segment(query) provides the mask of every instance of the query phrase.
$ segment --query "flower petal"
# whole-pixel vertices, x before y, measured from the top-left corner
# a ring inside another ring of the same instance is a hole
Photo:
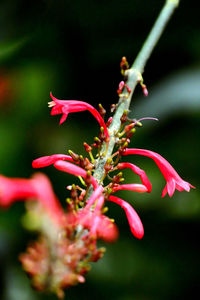
[[[98,237],[105,241],[106,242],[114,242],[118,237],[118,230],[116,225],[107,217],[103,215],[100,215],[99,217],[100,221],[99,226],[97,228],[97,233]]]
[[[55,219],[59,222],[65,221],[64,220],[64,212],[61,205],[54,192],[51,184],[47,176],[41,173],[36,173],[32,178],[31,180],[33,185],[36,192],[36,198],[43,204],[45,208],[53,217]]]
[[[99,185],[93,192],[91,196],[87,202],[86,206],[84,207],[87,208],[89,209],[102,194],[104,189],[103,187]]]
[[[176,183],[174,179],[170,180],[169,180],[167,184],[167,190],[170,197],[172,197],[173,193],[174,194],[176,186]]]
[[[132,234],[139,239],[141,239],[142,238],[144,234],[144,230],[143,225],[138,215],[131,205],[125,201],[117,197],[111,195],[109,198],[109,200],[118,204],[123,208],[126,214],[130,227]]]
[[[24,200],[28,198],[35,197],[36,193],[34,188],[30,179],[16,178],[9,178],[2,175],[0,175],[0,206],[4,207],[8,207],[15,202],[18,201]]]
[[[80,176],[84,178],[88,177],[87,176],[87,172],[83,169],[80,167],[68,162],[61,160],[59,160],[54,163],[54,167],[61,171],[63,171],[76,176]],[[93,176],[91,176],[91,182],[95,190],[98,186],[97,181],[95,180]]]
[[[104,121],[99,112],[91,105],[86,102],[82,101],[74,100],[60,100],[56,98],[50,92],[50,95],[52,99],[55,104],[55,106],[53,106],[51,113],[51,115],[63,113],[63,116],[61,117],[60,124],[62,124],[66,119],[68,115],[68,113],[70,113],[88,110],[96,119],[100,125],[100,126],[104,128],[104,132],[107,138],[109,138],[109,135],[108,130]]]
[[[160,197],[164,197],[167,193],[167,184],[166,184],[162,192],[162,196]]]
[[[135,173],[140,176],[142,183],[146,186],[149,193],[151,192],[151,188],[152,188],[151,184],[144,170],[141,169],[135,165],[130,163],[119,163],[117,166],[118,169],[122,169],[129,168]]]
[[[4,176],[0,175],[0,206],[7,207],[17,201],[23,201],[31,199],[37,200],[42,204],[46,211],[51,214],[56,221],[61,222],[63,219],[64,213],[60,204],[57,198],[54,193],[50,182],[48,178],[44,174],[40,173],[36,173],[31,179],[17,178],[8,178]]]
[[[60,125],[66,121],[68,114],[66,114],[64,113],[61,118],[59,124]]]
[[[142,184],[124,184],[122,185],[114,185],[113,189],[111,190],[114,192],[121,190],[129,190],[139,192],[141,193],[148,192],[148,190],[146,186]]]
[[[62,154],[53,154],[55,155],[45,156],[41,157],[34,160],[33,159],[32,166],[34,168],[39,168],[48,166],[55,163],[58,160],[65,160],[69,161],[74,162],[74,161],[71,156]]]

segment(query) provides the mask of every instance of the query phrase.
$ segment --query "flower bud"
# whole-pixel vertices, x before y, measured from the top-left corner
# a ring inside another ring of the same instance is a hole
[[[70,155],[73,159],[75,161],[79,161],[79,155],[70,150],[68,150],[68,151]]]
[[[94,140],[97,145],[100,145],[101,144],[101,140],[97,137],[95,137]]]
[[[125,56],[123,57],[122,58],[122,59],[120,63],[121,73],[123,75],[124,75],[126,70],[129,69],[129,65]]]
[[[129,94],[131,93],[131,91],[130,87],[126,84],[126,88]]]
[[[107,174],[110,170],[114,169],[113,168],[113,165],[110,163],[112,163],[112,159],[110,158],[108,158],[104,167],[104,168]]]
[[[91,183],[91,172],[89,171],[87,171],[87,174],[85,179],[85,183],[88,187]]]
[[[148,96],[148,92],[147,88],[145,84],[143,84],[142,87],[144,96]]]
[[[119,96],[122,92],[125,86],[125,82],[123,81],[122,80],[119,84],[119,85],[117,92]]]
[[[128,131],[126,135],[128,139],[129,138],[130,139],[132,137],[136,130],[137,129],[133,128],[129,131]]]
[[[128,114],[127,110],[124,110],[123,114],[120,119],[120,120],[122,124],[126,122],[127,120],[127,114]]]
[[[99,112],[102,117],[103,119],[106,113],[106,111],[100,103],[99,106]]]
[[[112,183],[116,184],[120,183],[121,178],[122,179],[123,174],[124,173],[120,172],[118,174],[113,177]]]
[[[110,117],[107,122],[106,125],[107,128],[111,125],[113,118],[114,117]]]
[[[92,147],[85,142],[83,144],[86,152],[91,152],[92,151]]]
[[[116,108],[116,104],[112,104],[110,108],[111,113],[115,112]]]

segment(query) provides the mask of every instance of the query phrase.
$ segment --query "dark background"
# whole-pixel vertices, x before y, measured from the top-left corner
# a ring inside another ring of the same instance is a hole
[[[96,122],[87,112],[69,115],[66,123],[59,127],[58,122],[59,116],[51,117],[47,104],[50,90],[57,98],[84,100],[96,106],[100,101],[108,111],[111,104],[117,102],[117,86],[121,79],[119,65],[122,56],[127,56],[129,63],[133,62],[164,2],[160,0],[141,1],[137,0],[120,1],[116,0],[37,1],[1,0],[0,5],[0,149],[0,173],[12,177],[29,177],[33,172],[31,165],[33,159],[43,155],[58,153],[66,153],[68,148],[83,154],[82,141],[91,143],[98,130]],[[165,31],[145,69],[144,78],[149,90],[149,98],[143,98],[140,88],[137,88],[132,103],[131,117],[155,116],[159,118],[159,122],[145,121],[143,128],[137,130],[130,146],[152,150],[161,154],[172,164],[182,177],[197,188],[189,193],[177,191],[173,197],[161,199],[161,193],[165,183],[155,164],[150,159],[134,156],[134,162],[145,170],[153,185],[152,193],[147,195],[139,195],[133,192],[121,192],[121,197],[132,203],[141,217],[145,230],[145,236],[140,242],[131,235],[123,210],[111,204],[108,216],[115,218],[120,230],[120,238],[115,244],[107,246],[107,252],[102,260],[93,266],[85,284],[72,288],[66,292],[66,299],[113,299],[117,300],[192,299],[199,294],[199,235],[200,221],[199,163],[200,143],[199,135],[200,121],[200,38],[199,11],[196,2],[183,0]],[[23,300],[56,299],[51,295],[41,295],[31,289],[30,284],[17,259],[19,253],[25,250],[27,242],[32,236],[24,230],[20,221],[24,211],[23,203],[16,203],[7,211],[0,210],[0,300]],[[63,201],[66,197],[66,191],[64,187],[73,181],[72,177],[67,177],[51,167],[43,170],[51,179],[57,194]],[[139,179],[127,171],[128,182],[135,182]]]

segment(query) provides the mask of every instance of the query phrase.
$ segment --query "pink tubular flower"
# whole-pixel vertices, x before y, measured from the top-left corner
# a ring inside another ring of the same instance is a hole
[[[55,155],[45,156],[41,157],[34,160],[33,159],[32,166],[34,168],[39,168],[48,166],[53,164],[58,160],[65,160],[69,161],[74,162],[74,161],[71,156],[62,154],[53,154]]]
[[[60,100],[56,98],[50,92],[50,95],[53,101],[49,102],[49,107],[52,107],[51,114],[52,115],[63,114],[60,120],[60,124],[61,124],[66,120],[69,113],[78,112],[88,110],[96,119],[100,125],[100,126],[104,128],[104,132],[107,138],[109,138],[109,136],[107,128],[103,119],[98,111],[91,105],[87,103],[82,101],[72,100]]]
[[[92,224],[91,229],[91,234],[95,236],[95,232],[97,236],[97,237],[107,242],[114,242],[118,237],[118,230],[116,225],[107,217],[101,214],[99,215],[97,215],[93,221],[90,223]]]
[[[92,210],[86,208],[86,207],[81,211],[79,211],[77,219],[77,224],[81,224],[81,225],[89,230],[89,233],[91,237],[95,239],[99,238],[107,242],[114,242],[118,237],[118,230],[115,224],[107,217],[101,213],[101,208],[104,202],[104,197],[100,196],[98,200],[95,208],[94,211],[90,211]]]
[[[104,190],[102,186],[98,186],[93,192],[91,196],[87,202],[87,204],[85,208],[89,209],[102,194],[103,190]]]
[[[61,205],[54,192],[51,184],[48,178],[48,177],[41,173],[36,173],[31,179],[33,187],[34,187],[36,195],[35,197],[42,203],[45,208],[50,214],[50,215],[60,223],[64,222],[65,215]]]
[[[116,192],[120,190],[128,190],[135,191],[141,193],[149,192],[148,191],[148,190],[146,186],[142,184],[123,184],[121,185],[115,184],[113,188],[112,189],[113,192]]]
[[[138,215],[131,205],[125,201],[117,197],[111,195],[110,197],[109,195],[109,200],[116,203],[121,206],[124,210],[126,214],[130,227],[132,233],[136,238],[140,239],[142,238],[144,234],[144,230],[143,225]]]
[[[89,229],[90,235],[94,239],[98,238],[103,240],[107,242],[114,242],[118,237],[118,231],[117,227],[109,218],[104,215],[100,214],[102,213],[93,212],[89,210],[84,209],[81,211],[79,211],[77,216],[76,217],[76,221],[77,225],[80,224],[85,228]]]
[[[8,178],[4,176],[0,175],[0,206],[7,207],[17,201],[25,200],[34,199],[38,200],[44,206],[45,210],[49,212],[56,220],[60,222],[64,215],[62,208],[53,191],[51,184],[49,180],[45,175],[41,173],[36,173],[31,179],[15,178]]]
[[[36,194],[32,184],[32,181],[30,179],[14,178],[10,178],[0,175],[0,206],[4,207],[8,207],[13,203],[17,201],[26,199],[27,198],[35,197]]]
[[[119,163],[117,166],[117,168],[121,170],[122,169],[129,168],[135,173],[140,176],[141,180],[144,186],[145,185],[147,189],[147,192],[151,193],[151,188],[152,188],[151,184],[144,170],[141,169],[135,165],[130,163]]]
[[[75,226],[80,225],[84,226],[82,228],[88,229],[90,237],[94,239],[101,239],[107,242],[113,242],[117,239],[118,235],[118,230],[115,224],[109,218],[102,214],[101,210],[104,203],[104,197],[102,193],[103,191],[103,187],[99,186],[93,192],[87,203],[85,207],[74,214],[75,213],[68,214],[67,221]]]
[[[121,155],[127,155],[132,154],[143,155],[152,158],[155,162],[159,168],[163,175],[167,183],[164,189],[163,188],[162,197],[163,197],[168,193],[170,197],[174,194],[176,188],[179,192],[185,190],[189,192],[190,191],[190,187],[194,188],[192,185],[182,179],[181,178],[171,165],[160,155],[152,151],[141,149],[132,148],[130,149],[126,149],[124,153]]]
[[[54,163],[54,167],[61,171],[63,171],[76,176],[80,176],[84,178],[88,177],[87,176],[87,172],[83,169],[81,168],[80,167],[68,162],[61,160],[59,160]],[[98,186],[97,181],[95,180],[93,176],[89,176],[91,177],[91,182],[95,190]]]
[[[96,214],[96,216],[92,222],[92,225],[90,231],[91,235],[95,236],[96,235],[100,238],[104,240],[104,241],[111,242],[115,241],[118,237],[118,231],[116,225],[107,217],[101,214],[101,210],[105,200],[103,195],[101,195],[98,199],[94,210],[94,214]],[[93,195],[95,192],[94,190]],[[91,195],[91,197],[90,200],[92,197]]]
[[[39,168],[41,168],[49,166],[53,164],[58,160],[66,160],[74,162],[73,158],[69,155],[61,154],[53,154],[53,155],[38,157],[40,158],[34,159],[34,161],[32,163],[32,167],[36,169]]]

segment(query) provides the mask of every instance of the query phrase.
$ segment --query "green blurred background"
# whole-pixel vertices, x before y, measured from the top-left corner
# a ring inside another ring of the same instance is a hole
[[[92,1],[44,0],[29,1],[21,0],[1,0],[0,5],[1,16],[0,23],[0,173],[12,177],[29,177],[33,172],[31,165],[33,159],[43,155],[58,153],[66,153],[68,148],[83,154],[82,141],[91,143],[98,130],[96,122],[87,112],[70,115],[66,123],[59,127],[59,116],[52,117],[47,106],[50,90],[57,98],[84,100],[94,105],[101,102],[108,111],[111,104],[117,101],[116,89],[121,79],[119,65],[121,57],[125,55],[130,63],[134,60],[164,2],[160,0],[141,1],[137,0],[96,0]],[[199,10],[195,1],[183,1],[168,26],[146,67],[144,78],[149,90],[149,98],[143,98],[140,88],[137,88],[132,103],[131,117],[155,116],[159,118],[159,122],[147,121],[137,132],[131,143],[132,147],[149,149],[159,153],[169,160],[182,177],[197,188],[189,193],[177,191],[172,199],[167,196],[161,200],[161,192],[165,183],[154,162],[147,158],[134,157],[134,162],[145,170],[153,185],[152,193],[147,195],[139,195],[133,192],[121,192],[120,196],[134,205],[144,223],[145,233],[143,240],[139,241],[132,236],[123,211],[112,203],[109,207],[109,216],[114,217],[120,229],[120,237],[117,243],[107,246],[105,257],[93,267],[87,278],[86,284],[71,288],[66,293],[66,299],[111,299],[120,300],[193,299],[199,292],[199,246],[200,212],[199,165],[200,141],[199,137],[200,119],[200,35]],[[16,203],[7,211],[0,211],[0,300],[24,300],[57,299],[53,295],[39,294],[33,290],[17,259],[19,253],[24,251],[29,240],[35,238],[23,229],[20,220],[24,212],[23,203]],[[63,202],[66,196],[65,186],[73,182],[73,178],[50,167],[44,170],[51,179],[57,194]],[[128,182],[136,182],[138,178],[127,171]]]

